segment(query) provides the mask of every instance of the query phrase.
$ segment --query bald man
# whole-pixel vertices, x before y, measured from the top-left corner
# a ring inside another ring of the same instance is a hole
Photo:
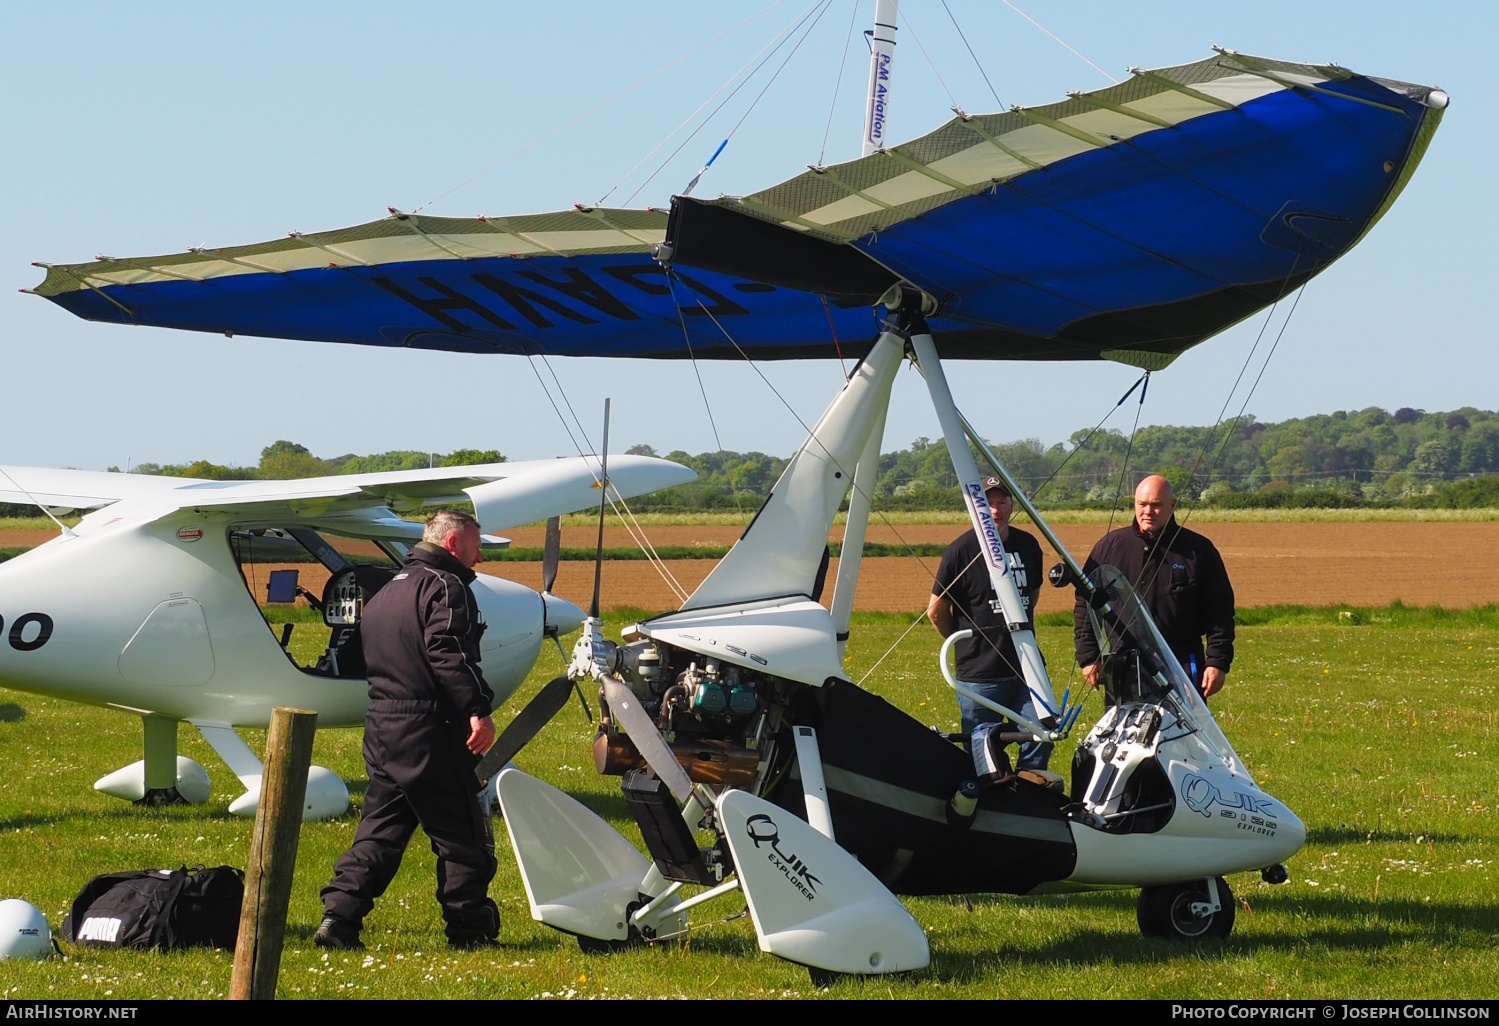
[[[1173,515],[1178,504],[1168,479],[1154,474],[1142,480],[1135,491],[1135,517],[1132,525],[1109,532],[1095,545],[1084,567],[1086,572],[1102,564],[1113,565],[1135,586],[1166,642],[1205,698],[1222,689],[1234,657],[1234,593],[1221,557],[1209,539],[1178,525]],[[1080,595],[1075,606],[1075,635],[1078,664],[1089,683],[1097,688],[1103,678],[1099,647],[1088,618],[1084,599]]]

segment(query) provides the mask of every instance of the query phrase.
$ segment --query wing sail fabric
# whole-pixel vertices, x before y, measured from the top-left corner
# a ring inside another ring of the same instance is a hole
[[[1225,51],[1190,65],[1135,73],[1127,82],[1045,106],[957,118],[921,139],[844,164],[814,170],[750,196],[677,201],[669,227],[665,212],[597,208],[501,219],[457,219],[398,214],[362,226],[254,245],[157,257],[52,266],[36,292],[87,319],[237,334],[456,351],[669,358],[822,358],[867,347],[874,334],[869,305],[884,283],[909,280],[937,298],[942,308],[929,322],[943,356],[982,359],[1115,359],[1142,366],[1163,366],[1181,352],[1274,301],[1335,261],[1369,230],[1406,185],[1441,119],[1447,96],[1439,90],[1357,75],[1342,68],[1271,61]],[[671,252],[671,275],[651,254],[663,240]]]

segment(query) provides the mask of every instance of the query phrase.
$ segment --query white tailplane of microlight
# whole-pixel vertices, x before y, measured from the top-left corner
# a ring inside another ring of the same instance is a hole
[[[232,482],[0,466],[0,502],[38,504],[52,510],[87,512],[75,528],[0,565],[0,686],[128,712],[144,722],[144,759],[104,775],[94,786],[110,795],[143,803],[207,802],[212,787],[203,766],[177,753],[177,725],[191,722],[235,774],[245,791],[228,806],[234,814],[254,815],[263,765],[234,728],[266,726],[276,705],[315,710],[319,727],[362,726],[367,695],[357,628],[364,599],[394,572],[408,546],[420,540],[422,525],[395,515],[426,503],[470,501],[483,530],[491,533],[599,503],[599,461],[591,456],[282,481]],[[530,672],[546,637],[575,631],[585,614],[566,599],[481,573],[472,586],[488,629],[481,640],[482,666],[500,704]],[[318,608],[331,633],[327,649],[313,665],[299,666],[286,650],[291,625],[277,636],[258,601],[292,602],[299,592]],[[609,465],[610,493],[628,497],[693,480],[693,471],[663,459],[618,455]],[[308,819],[341,815],[348,807],[348,789],[334,773],[315,765],[309,775],[305,813]],[[316,596],[297,583],[297,566],[328,572],[327,584]]]

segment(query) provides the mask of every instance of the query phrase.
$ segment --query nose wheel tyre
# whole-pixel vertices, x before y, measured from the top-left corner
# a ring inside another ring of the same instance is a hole
[[[1232,930],[1235,917],[1235,899],[1226,881],[1220,877],[1216,881],[1220,908],[1215,913],[1201,914],[1203,906],[1212,904],[1204,880],[1142,888],[1137,904],[1137,921],[1143,936],[1181,941],[1193,941],[1226,938]]]

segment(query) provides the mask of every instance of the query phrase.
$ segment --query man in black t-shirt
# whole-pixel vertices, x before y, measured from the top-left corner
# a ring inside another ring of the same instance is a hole
[[[956,645],[957,678],[984,697],[1035,720],[1040,718],[1022,674],[1021,666],[975,533],[971,529],[953,541],[943,553],[927,609],[928,616],[943,638],[963,629],[974,629],[974,636]],[[990,477],[983,481],[986,497],[1028,618],[1032,618],[1042,579],[1042,552],[1033,535],[1009,525],[1014,500],[1002,479]],[[992,729],[1015,729],[997,714],[959,695],[962,731],[969,739],[970,751],[978,753],[985,751],[984,739]],[[1046,770],[1052,744],[1034,741],[1021,744],[1016,769]]]

